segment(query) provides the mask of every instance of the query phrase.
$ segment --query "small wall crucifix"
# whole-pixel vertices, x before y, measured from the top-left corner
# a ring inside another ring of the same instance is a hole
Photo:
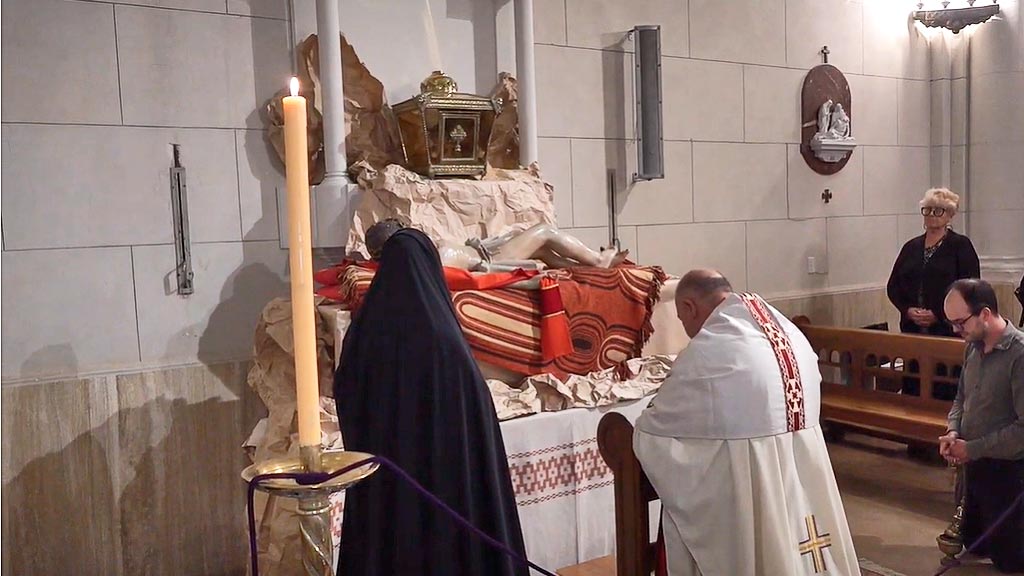
[[[830,53],[830,51],[827,45],[826,45],[819,51],[821,55],[822,53],[823,58],[823,62],[824,64],[828,64],[828,57]]]

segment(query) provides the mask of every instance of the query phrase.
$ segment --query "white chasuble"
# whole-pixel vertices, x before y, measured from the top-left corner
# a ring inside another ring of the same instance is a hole
[[[662,501],[668,573],[672,576],[787,576],[808,575],[857,576],[860,572],[847,522],[818,420],[820,407],[820,378],[816,354],[797,327],[755,294],[730,294],[676,360],[671,373],[646,411],[638,418],[633,449]]]

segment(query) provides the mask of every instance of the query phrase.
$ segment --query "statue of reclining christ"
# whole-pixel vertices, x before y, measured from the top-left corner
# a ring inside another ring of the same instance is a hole
[[[442,263],[446,266],[478,272],[510,271],[518,268],[538,269],[538,259],[546,268],[560,268],[583,266],[610,268],[622,263],[628,255],[629,251],[619,251],[613,248],[603,249],[599,252],[589,248],[576,238],[548,224],[538,224],[525,230],[516,230],[488,239],[470,239],[464,245],[443,243],[438,248]],[[365,236],[367,248],[372,259],[377,260],[387,239],[405,226],[400,220],[389,218],[376,223],[367,230]]]

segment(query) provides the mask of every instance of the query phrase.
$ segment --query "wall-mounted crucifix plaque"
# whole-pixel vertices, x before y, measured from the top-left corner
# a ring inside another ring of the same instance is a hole
[[[832,65],[822,64],[810,70],[804,81],[802,92],[802,122],[801,153],[810,168],[819,174],[834,174],[841,170],[849,160],[856,145],[851,129],[852,107],[850,88],[842,72]]]

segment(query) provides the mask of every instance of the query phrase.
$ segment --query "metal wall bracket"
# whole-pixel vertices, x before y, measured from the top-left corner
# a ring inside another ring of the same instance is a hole
[[[176,258],[176,271],[178,291],[179,295],[191,295],[194,291],[194,274],[192,269],[187,196],[186,172],[180,161],[180,146],[174,143],[173,148],[174,165],[170,169],[171,196]]]
[[[617,207],[616,184],[616,172],[613,168],[607,171],[607,186],[609,219],[609,248],[615,248],[617,251],[621,251],[621,243],[618,234],[618,220]]]

